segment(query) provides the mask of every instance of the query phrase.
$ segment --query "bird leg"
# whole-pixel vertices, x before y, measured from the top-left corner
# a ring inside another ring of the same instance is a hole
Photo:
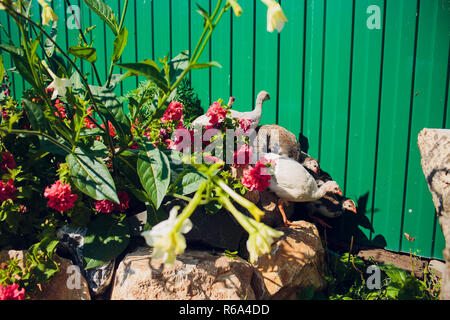
[[[291,226],[297,226],[300,224],[294,223],[292,222],[287,219],[286,214],[284,210],[282,201],[283,200],[279,199],[277,205],[278,208],[282,216],[283,222],[286,227]]]
[[[315,216],[309,216],[324,228],[328,228],[332,229],[332,227],[324,221],[321,219]]]

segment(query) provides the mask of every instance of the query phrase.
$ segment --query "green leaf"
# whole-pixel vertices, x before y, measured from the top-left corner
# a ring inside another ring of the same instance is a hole
[[[52,154],[64,156],[64,157],[68,155],[68,152],[64,149],[45,138],[39,136],[40,146],[44,151],[52,153]],[[60,143],[64,145],[68,148],[71,149],[71,145],[69,144],[63,139],[59,137],[54,138]]]
[[[83,0],[89,8],[103,20],[110,28],[116,36],[117,36],[119,32],[117,22],[117,20],[110,6],[109,6],[105,3],[103,1],[97,0]]]
[[[176,82],[180,77],[184,70],[188,68],[189,62],[189,52],[188,50],[184,50],[170,61],[168,64],[170,68],[170,81],[172,84]]]
[[[138,155],[137,170],[141,183],[155,207],[159,208],[165,196],[170,183],[170,164],[166,155],[156,148],[151,143],[147,142],[141,145],[141,149]]]
[[[1,81],[3,81],[5,70],[3,62],[3,57],[4,56],[0,55],[0,77]]]
[[[197,63],[191,66],[190,69],[203,69],[207,68],[216,67],[222,68],[222,67],[218,62],[212,61],[213,62],[205,63]]]
[[[117,195],[114,181],[104,163],[91,154],[78,147],[74,152],[66,157],[66,160],[69,167],[72,179],[76,187],[82,192],[96,200],[102,200],[106,199],[119,204],[120,202]]]
[[[115,63],[119,60],[122,55],[123,51],[125,48],[127,44],[128,34],[128,30],[124,26],[118,35],[117,35],[115,40],[114,41],[114,49],[113,54],[111,58],[111,60]]]
[[[117,64],[118,67],[125,69],[129,71],[123,78],[123,79],[129,76],[143,76],[152,81],[161,89],[166,92],[168,91],[167,83],[165,77],[161,73],[160,69],[154,61],[148,59],[138,63]]]
[[[192,167],[190,167],[184,172],[186,173],[183,173],[181,178],[179,177],[177,186],[177,192],[183,195],[191,194],[192,193],[196,192],[202,183],[208,179],[202,174]]]
[[[147,206],[147,224],[152,227],[163,221],[168,219],[169,218],[169,214],[162,208],[159,208],[159,209],[155,211],[154,209],[149,206]]]
[[[114,259],[123,252],[129,243],[130,233],[128,222],[124,219],[121,222],[110,215],[103,215],[88,224],[86,235],[84,239],[84,248],[83,252],[86,270],[98,267]]]
[[[68,52],[73,55],[77,57],[85,60],[91,63],[95,63],[97,60],[97,55],[96,50],[95,48],[85,47],[73,46],[69,48]]]
[[[44,113],[39,106],[24,98],[23,101],[23,106],[26,112],[26,114],[30,122],[32,129],[38,131],[42,132],[46,132],[48,130],[49,126],[47,118],[46,118]]]
[[[196,4],[197,8],[198,8],[197,12],[205,19],[205,24],[207,24],[211,25],[211,19],[208,12],[204,9],[197,3]]]
[[[25,80],[33,86],[35,86],[35,84],[33,76],[29,65],[28,60],[26,57],[25,52],[22,48],[9,45],[0,45],[0,50],[8,52],[11,56],[14,62],[14,64],[17,70],[22,76]]]
[[[122,146],[128,144],[129,140],[129,135],[131,128],[129,118],[125,114],[123,109],[123,105],[120,101],[117,96],[113,91],[113,88],[109,88],[94,86],[90,86],[92,92],[95,98],[101,105],[98,105],[98,109],[106,119],[108,121],[110,121],[117,131],[118,137]]]
[[[53,42],[47,38],[44,42],[44,48],[45,52],[48,57],[52,57],[55,51],[55,46]],[[57,28],[57,24],[53,24],[52,29],[50,35],[51,39],[56,42],[58,30]]]

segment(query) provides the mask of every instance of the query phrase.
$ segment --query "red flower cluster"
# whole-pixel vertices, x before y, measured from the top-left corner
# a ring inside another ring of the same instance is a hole
[[[49,199],[48,203],[47,203],[49,207],[61,212],[74,208],[74,204],[78,197],[78,194],[72,194],[71,190],[71,186],[69,184],[65,184],[58,180],[52,186],[45,189],[44,196]]]
[[[116,136],[116,132],[114,127],[110,121],[108,121],[109,131],[110,136],[113,138]],[[105,128],[105,125],[103,124],[100,126],[103,128]]]
[[[244,170],[244,175],[241,180],[242,184],[250,190],[250,191],[257,190],[261,192],[265,190],[269,187],[271,177],[266,170],[269,167],[273,165],[273,162],[269,161],[262,159],[256,163],[254,167],[250,166],[248,170]]]
[[[14,158],[11,153],[7,152],[2,152],[1,154],[0,171],[7,173],[10,171],[7,169],[11,169],[12,170],[17,168],[16,162],[15,162]]]
[[[0,112],[2,117],[6,119],[10,118],[9,117],[8,113],[2,108],[0,108]]]
[[[180,121],[182,125],[183,121],[183,106],[180,102],[174,101],[172,101],[169,105],[163,116],[161,119],[162,123],[169,121]]]
[[[19,285],[15,283],[15,284],[4,287],[0,284],[0,300],[24,300],[25,298],[25,290],[23,287],[20,291],[19,289]]]
[[[66,110],[64,104],[58,99],[56,99],[55,103],[55,107],[56,107],[58,111],[56,112],[55,113],[56,116],[62,118],[66,118],[67,116]]]
[[[87,116],[84,120],[84,127],[87,128],[91,129],[95,128],[95,125],[93,121],[91,121]],[[91,117],[92,117],[93,113],[93,111],[92,107],[88,107],[87,111],[87,115]]]
[[[253,158],[253,152],[252,148],[247,145],[241,145],[239,149],[235,152],[234,157],[234,165],[237,167],[246,167],[248,164],[252,162]]]
[[[246,133],[249,129],[252,123],[251,119],[247,119],[243,118],[244,119],[240,119],[240,121],[239,121],[241,129]]]
[[[125,212],[125,210],[129,208],[129,203],[130,199],[128,195],[125,191],[119,191],[118,193],[118,197],[120,201],[119,205],[109,200],[102,200],[94,202],[95,207],[98,212],[101,213],[109,213],[117,211],[118,212]]]
[[[9,199],[14,200],[15,198],[15,193],[16,193],[18,189],[14,186],[14,180],[10,179],[6,184],[2,181],[4,180],[0,180],[0,204]]]
[[[222,105],[218,102],[214,102],[209,108],[206,114],[206,116],[210,117],[209,123],[213,125],[218,125],[219,121],[224,119],[225,118],[227,114],[227,110],[221,106]]]

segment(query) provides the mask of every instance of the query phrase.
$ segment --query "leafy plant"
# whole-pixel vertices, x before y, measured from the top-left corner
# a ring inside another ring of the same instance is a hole
[[[434,277],[428,279],[421,280],[415,277],[413,273],[409,273],[391,264],[383,264],[372,261],[365,261],[349,254],[345,254],[341,256],[331,255],[326,274],[327,286],[326,291],[316,293],[309,287],[298,294],[298,298],[307,300],[314,299],[347,300],[434,300],[439,298],[439,286]],[[369,288],[367,281],[371,273],[366,273],[369,266],[376,266],[380,271],[380,288]]]
[[[263,212],[233,190],[218,175],[224,163],[192,163],[192,159],[174,150],[179,142],[171,135],[184,128],[181,108],[185,111],[187,125],[200,111],[200,103],[185,80],[187,74],[196,70],[221,66],[216,62],[201,62],[200,58],[213,32],[224,15],[231,7],[238,16],[242,11],[235,0],[218,0],[215,9],[210,13],[198,6],[198,11],[204,21],[204,29],[193,52],[183,51],[171,59],[167,55],[156,62],[150,59],[119,63],[128,41],[128,32],[124,24],[129,0],[124,1],[120,17],[102,0],[83,0],[89,9],[105,23],[114,36],[110,68],[104,79],[100,78],[96,68],[97,54],[95,41],[87,43],[86,36],[95,26],[81,30],[77,43],[66,51],[57,42],[57,24],[55,20],[50,30],[43,27],[56,16],[46,1],[38,2],[46,12],[41,23],[30,16],[32,2],[4,0],[1,6],[19,27],[21,43],[0,44],[0,50],[10,55],[17,71],[31,86],[18,103],[9,96],[2,108],[2,119],[0,125],[1,151],[13,153],[20,164],[16,171],[8,171],[0,180],[12,191],[2,203],[1,226],[15,237],[20,237],[21,216],[17,213],[23,199],[38,199],[40,216],[34,221],[26,221],[24,234],[29,235],[31,243],[40,243],[61,226],[69,223],[87,227],[85,268],[93,268],[116,257],[126,248],[130,235],[124,216],[133,213],[131,203],[147,208],[150,217],[161,217],[160,206],[169,197],[177,197],[190,201],[177,218],[170,214],[168,219],[150,230],[172,226],[164,236],[179,235],[198,205],[218,204],[230,212],[249,233],[252,259],[267,251],[267,246],[259,247],[255,244],[270,243],[278,233],[259,222]],[[118,97],[114,92],[120,81],[131,76],[141,76],[149,80],[125,99]],[[169,236],[167,246],[155,242],[155,251],[161,248],[171,255],[175,245],[177,254],[184,250],[182,238]],[[75,62],[80,58],[90,64],[97,83],[91,83]],[[33,260],[44,275],[50,275],[53,271],[51,251],[47,251],[48,261],[42,265],[37,258]],[[45,171],[28,176],[36,162],[49,164]],[[237,119],[226,118],[221,129],[236,128],[240,125]],[[230,199],[238,203],[250,212],[252,219],[238,211]],[[230,116],[229,108],[218,101],[214,106]],[[31,190],[26,187],[25,179],[34,179],[36,188]],[[27,154],[22,156],[18,144],[24,138]],[[126,70],[124,75],[113,74],[117,67]],[[220,133],[207,143],[216,142],[224,133]],[[279,3],[264,1],[270,9]],[[124,108],[124,101],[128,100],[128,114]],[[0,245],[6,245],[5,238],[2,234]],[[40,231],[39,237],[33,234],[36,228]],[[194,150],[195,157],[204,150]],[[32,247],[33,254],[39,253]],[[44,197],[49,199],[45,205]]]

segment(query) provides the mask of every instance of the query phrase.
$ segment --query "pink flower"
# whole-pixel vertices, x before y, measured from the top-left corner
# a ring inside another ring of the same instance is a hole
[[[19,289],[19,285],[15,283],[15,284],[4,287],[0,284],[0,300],[24,300],[25,298],[25,290],[23,287],[20,291]]]
[[[223,160],[217,157],[210,155],[204,155],[204,159],[205,163],[210,164],[218,163],[223,162]],[[223,168],[223,166],[219,167],[222,168]]]
[[[60,212],[63,212],[73,208],[74,204],[78,197],[78,194],[72,194],[71,190],[71,186],[69,184],[65,184],[58,180],[52,186],[45,189],[44,196],[49,199],[48,203],[47,203],[49,207],[54,209]]]
[[[176,151],[181,151],[185,148],[190,148],[194,143],[194,131],[192,130],[187,130],[187,129],[183,127],[181,128],[176,130],[175,132],[174,141],[170,139],[166,139],[164,142],[168,144],[167,149],[178,150]]]
[[[0,203],[2,203],[5,201],[10,199],[13,200],[15,199],[15,193],[16,193],[18,189],[14,186],[14,180],[10,179],[7,183],[6,185],[3,181],[4,180],[0,180]]]
[[[268,173],[266,169],[274,164],[273,162],[265,160],[266,159],[262,159],[256,163],[254,167],[250,166],[248,170],[244,170],[244,175],[241,180],[242,184],[246,187],[251,191],[255,190],[262,191],[266,190],[269,186],[271,177]]]
[[[12,170],[17,168],[16,162],[15,162],[14,158],[11,153],[7,152],[2,152],[1,155],[0,171],[7,173],[10,171],[7,169],[11,169]]]
[[[8,113],[2,108],[0,108],[0,112],[3,118],[8,119],[9,117]]]
[[[246,119],[242,118],[244,119],[240,119],[240,121],[239,121],[241,129],[246,133],[249,129],[252,123],[251,119]]]
[[[161,119],[162,123],[169,121],[176,121],[180,120],[182,123],[183,119],[183,106],[180,102],[174,101],[172,101],[169,105],[163,116]]]
[[[119,191],[118,193],[118,197],[120,201],[119,205],[109,200],[102,200],[94,202],[95,207],[98,212],[101,213],[121,212],[125,212],[129,207],[129,203],[130,199],[128,195],[125,191]]]
[[[139,146],[137,142],[133,142],[133,144],[128,148],[131,149],[139,149]]]
[[[113,138],[116,136],[116,132],[114,127],[110,121],[108,121],[109,131],[110,136]],[[103,128],[105,128],[105,125],[103,124],[100,126]]]
[[[241,145],[238,151],[235,152],[234,157],[234,165],[237,167],[245,167],[250,163],[252,162],[253,156],[252,148],[247,145]]]
[[[119,191],[118,193],[118,197],[120,201],[120,205],[116,205],[116,210],[120,212],[125,212],[129,207],[129,203],[130,199],[128,194],[124,191]]]
[[[55,113],[56,116],[62,118],[66,118],[67,116],[66,110],[64,104],[58,99],[56,99],[55,103],[55,107],[56,107],[58,111],[56,112]]]
[[[91,121],[87,116],[84,120],[84,127],[91,129],[95,128],[96,127],[93,121]],[[91,117],[92,117],[93,112],[92,107],[88,107],[87,111],[87,115]],[[95,118],[94,121],[96,121]]]
[[[209,108],[206,114],[206,116],[210,117],[210,124],[214,125],[218,124],[220,120],[223,120],[226,116],[227,114],[227,110],[221,106],[222,105],[218,102],[214,102]]]
[[[115,211],[116,204],[111,201],[107,200],[102,200],[94,202],[95,208],[99,213],[110,213]]]

